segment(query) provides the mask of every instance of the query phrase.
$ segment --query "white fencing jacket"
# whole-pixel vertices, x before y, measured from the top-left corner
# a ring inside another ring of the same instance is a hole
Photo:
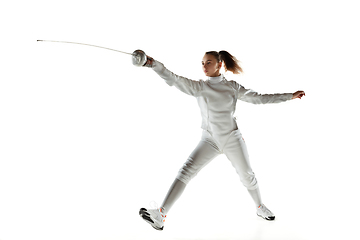
[[[229,81],[222,75],[218,77],[210,77],[205,81],[202,80],[198,81],[191,80],[177,75],[166,69],[162,63],[154,60],[152,68],[169,86],[174,86],[186,94],[196,97],[201,111],[202,121],[202,129],[206,130],[215,137],[216,136],[221,137],[229,134],[233,131],[238,129],[234,114],[236,107],[237,99],[255,104],[279,103],[291,100],[293,95],[292,93],[278,94],[260,94],[250,89],[247,89],[233,80]]]

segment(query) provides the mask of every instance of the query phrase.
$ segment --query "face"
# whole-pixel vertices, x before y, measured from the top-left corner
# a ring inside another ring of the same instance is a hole
[[[210,54],[205,54],[202,61],[202,67],[204,72],[206,76],[211,77],[216,77],[220,76],[220,71],[222,64],[222,62],[217,62],[217,61],[216,57]]]

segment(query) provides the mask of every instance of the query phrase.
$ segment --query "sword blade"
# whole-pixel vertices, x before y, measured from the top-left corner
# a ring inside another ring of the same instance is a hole
[[[89,44],[81,43],[74,42],[62,41],[46,40],[38,40],[36,41],[52,42],[67,43],[74,44],[85,45],[95,47],[101,48],[113,51],[119,52],[124,54],[133,55],[134,55],[133,53],[129,53],[121,51],[114,49],[98,46]]]

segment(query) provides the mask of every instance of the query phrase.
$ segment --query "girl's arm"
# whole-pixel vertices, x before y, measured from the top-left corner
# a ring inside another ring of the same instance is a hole
[[[298,97],[300,98],[306,94],[302,91],[299,91],[293,94],[292,93],[288,93],[266,94],[260,94],[250,89],[247,89],[242,86],[234,81],[232,81],[235,85],[238,95],[237,99],[244,101],[255,104],[260,104],[277,103],[284,102]]]
[[[199,91],[201,91],[203,82],[201,81],[196,81],[185,78],[177,75],[166,69],[162,63],[157,61],[152,58],[148,56],[148,60],[145,66],[152,68],[160,77],[164,79],[166,83],[170,86],[174,86],[183,92],[187,94],[192,96],[196,96]]]

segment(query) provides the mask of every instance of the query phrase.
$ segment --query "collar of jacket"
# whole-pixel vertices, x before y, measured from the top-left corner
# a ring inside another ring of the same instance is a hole
[[[208,80],[209,83],[213,84],[221,82],[224,78],[223,74],[219,75],[221,76],[215,77],[209,77]]]

